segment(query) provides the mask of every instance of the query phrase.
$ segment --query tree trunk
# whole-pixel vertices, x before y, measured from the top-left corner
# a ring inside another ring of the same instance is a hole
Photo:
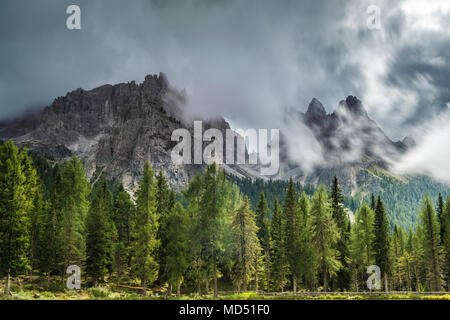
[[[201,290],[201,282],[200,275],[200,271],[198,270],[197,285],[197,290],[199,295],[203,294],[202,293]]]
[[[385,288],[385,292],[388,292],[388,282],[387,275],[385,272],[384,276]]]
[[[181,282],[179,279],[177,282],[177,295],[178,297],[181,296]]]
[[[217,298],[218,294],[217,282],[217,278],[216,261],[216,253],[214,249],[213,257],[214,269],[213,267],[214,277],[214,298]]]
[[[293,277],[293,293],[295,294],[297,290],[297,279],[295,275]]]
[[[324,288],[323,289],[324,292],[328,292],[328,276],[326,268],[324,268],[323,273]]]
[[[172,284],[169,282],[168,290],[168,294],[169,296],[172,295]]]
[[[11,295],[10,290],[10,271],[8,270],[7,276],[5,289],[4,292],[5,295]]]
[[[207,275],[206,280],[206,294],[209,294],[209,279]]]
[[[93,284],[95,288],[98,286],[98,281],[96,276],[94,279],[94,284]]]
[[[142,295],[145,296],[146,296],[146,279],[142,279],[141,281],[142,289],[143,287],[142,291]]]
[[[51,273],[52,272],[48,271],[47,276],[47,290],[51,289],[50,288],[50,277]]]

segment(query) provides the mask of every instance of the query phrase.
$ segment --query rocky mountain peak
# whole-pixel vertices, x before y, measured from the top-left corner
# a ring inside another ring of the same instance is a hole
[[[310,103],[308,107],[307,111],[305,115],[308,118],[312,119],[317,118],[315,119],[320,118],[326,117],[327,113],[321,102],[315,98],[313,98]]]
[[[350,95],[344,100],[340,101],[337,112],[341,114],[348,114],[352,116],[359,116],[368,117],[367,112],[364,107],[361,101],[355,96]]]

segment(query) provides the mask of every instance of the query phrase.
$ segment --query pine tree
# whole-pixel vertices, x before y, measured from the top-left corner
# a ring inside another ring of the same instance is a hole
[[[429,197],[430,196],[426,195],[422,205],[420,219],[424,235],[423,242],[425,263],[427,271],[427,280],[430,290],[435,291],[439,291],[442,289],[441,252],[439,236],[440,230],[439,223]]]
[[[160,244],[157,254],[157,261],[159,266],[158,279],[159,282],[163,282],[169,280],[165,272],[166,268],[164,267],[165,261],[165,257],[167,254],[165,251],[167,244],[169,240],[167,234],[166,226],[167,224],[166,220],[171,209],[168,204],[170,193],[165,177],[162,171],[159,171],[156,182],[156,214],[158,218],[159,223],[158,227],[157,238]]]
[[[268,217],[269,213],[269,209],[265,197],[264,192],[261,192],[255,211],[256,215],[256,221],[258,229],[258,238],[260,242],[263,252],[265,285],[264,288],[268,291],[271,278],[270,280],[270,264],[271,256],[270,252],[271,250],[270,241],[271,243],[270,234],[270,221]]]
[[[362,284],[363,286],[363,280],[366,275],[366,270],[368,266],[372,265],[373,260],[372,247],[374,236],[373,228],[374,220],[374,212],[364,203],[359,210],[355,214],[355,221],[351,233],[351,241],[350,248],[351,264],[354,272],[353,275],[353,281],[357,292]]]
[[[59,228],[60,232],[60,238],[62,258],[61,271],[62,278],[64,279],[66,272],[66,268],[71,265],[77,265],[82,267],[86,257],[86,228],[85,223],[89,207],[88,197],[90,192],[90,188],[89,183],[86,178],[84,168],[78,157],[74,156],[61,167],[61,224]]]
[[[107,268],[110,263],[111,256],[113,227],[111,218],[112,208],[112,195],[108,187],[108,183],[104,177],[98,189],[94,191],[93,198],[87,220],[87,237],[86,241],[87,251],[87,274],[93,278],[94,283],[94,287],[96,287],[99,279],[103,280],[104,276],[107,272]]]
[[[156,279],[158,271],[158,265],[156,259],[156,251],[159,245],[156,235],[158,228],[158,224],[156,212],[156,188],[154,180],[154,172],[148,160],[144,166],[143,176],[139,184],[139,188],[137,192],[136,205],[137,212],[136,215],[136,220],[134,224],[134,255],[131,263],[135,275],[141,280],[141,284],[143,288],[142,295],[146,295],[147,284],[152,282]]]
[[[370,206],[371,210],[375,212],[376,208],[376,203],[374,194],[372,192],[371,197],[371,204]]]
[[[285,245],[285,238],[283,220],[282,212],[276,197],[275,199],[274,207],[271,225],[271,237],[272,241],[271,245],[272,253],[271,255],[272,259],[271,274],[271,278],[273,282],[273,288],[276,290],[281,290],[283,293],[286,282],[288,269],[288,265],[286,260]]]
[[[444,227],[444,245],[445,261],[445,265],[444,272],[446,281],[447,291],[450,291],[450,197],[447,197],[445,205],[443,211],[443,219],[442,219]]]
[[[439,193],[438,196],[437,208],[436,208],[438,220],[440,225],[440,244],[442,245],[444,244],[446,221],[445,223],[444,206],[443,198],[441,193]]]
[[[117,273],[120,278],[126,267],[130,266],[131,259],[132,239],[132,224],[136,217],[135,207],[128,193],[124,189],[123,185],[120,185],[118,193],[116,197],[114,208],[113,220],[116,231],[115,238],[116,238],[112,249],[113,268]]]
[[[331,194],[331,202],[332,216],[339,230],[339,240],[337,241],[336,248],[340,254],[339,256],[339,260],[342,266],[338,271],[336,276],[333,279],[333,288],[343,290],[347,290],[350,286],[351,276],[348,262],[349,258],[349,249],[350,235],[347,229],[349,223],[348,218],[344,210],[343,202],[344,198],[340,189],[337,177],[334,176]]]
[[[13,143],[9,141],[0,146],[0,258],[0,273],[6,277],[5,294],[10,295],[10,280],[11,276],[16,276],[29,269],[29,214],[28,210],[32,207],[32,198],[29,198],[29,182],[25,174],[22,160],[25,156],[26,150],[19,151]]]
[[[385,291],[388,292],[388,276],[391,270],[391,263],[389,255],[390,247],[389,238],[388,223],[382,200],[380,196],[378,196],[375,212],[374,234],[375,234],[373,246],[375,262],[377,266],[381,269],[382,277],[383,275],[385,286]]]
[[[207,166],[201,185],[201,195],[198,208],[199,214],[197,221],[197,227],[201,250],[202,259],[205,267],[206,288],[209,292],[209,281],[212,273],[214,284],[214,297],[217,297],[218,293],[217,283],[219,274],[217,269],[219,263],[224,263],[229,258],[223,254],[223,248],[230,242],[229,237],[230,219],[239,198],[236,187],[232,187],[225,177],[225,172],[218,169],[217,165],[214,163]]]
[[[240,293],[241,284],[245,293],[247,291],[249,281],[252,277],[258,271],[255,267],[261,255],[261,248],[257,234],[258,228],[255,221],[255,214],[250,210],[248,197],[245,197],[243,203],[235,212],[232,219],[232,229],[234,233],[235,243],[235,261],[233,269],[234,271],[234,279]]]
[[[300,243],[301,253],[299,257],[301,272],[303,276],[303,282],[306,288],[312,291],[316,284],[317,264],[317,259],[312,241],[312,231],[311,222],[309,218],[310,216],[310,205],[309,200],[305,192],[302,193],[298,200],[298,208],[299,214],[301,221],[299,230],[300,238],[299,237]]]
[[[180,296],[180,289],[184,274],[189,266],[189,233],[190,219],[188,213],[178,201],[168,214],[166,222],[167,241],[165,251],[166,255],[165,257],[164,272],[169,282],[169,287],[171,292],[172,287],[175,287],[177,291],[177,296]]]
[[[50,197],[42,214],[39,241],[39,268],[42,273],[47,273],[47,287],[49,287],[51,273],[58,270],[61,270],[62,256],[61,258],[62,248],[61,237],[62,215],[62,198],[61,194],[62,190],[61,173],[58,166],[55,167],[55,179]]]
[[[290,178],[289,186],[286,195],[284,203],[284,215],[286,222],[284,223],[286,240],[286,255],[292,277],[293,290],[295,294],[297,290],[297,280],[303,276],[302,271],[302,265],[300,259],[302,255],[301,237],[302,231],[302,217],[297,205],[297,195],[292,178]]]
[[[328,202],[327,192],[324,186],[320,186],[313,197],[311,209],[311,225],[312,239],[317,253],[318,261],[322,274],[323,288],[326,293],[328,290],[328,280],[329,276],[334,276],[336,272],[343,266],[339,260],[339,252],[335,249],[339,236],[339,231],[333,218],[330,206]]]

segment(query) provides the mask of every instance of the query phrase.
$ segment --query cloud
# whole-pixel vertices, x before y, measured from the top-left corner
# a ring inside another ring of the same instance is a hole
[[[416,130],[416,136],[420,137],[417,146],[403,156],[392,168],[394,172],[401,174],[416,174],[427,175],[450,186],[450,168],[449,164],[450,154],[450,129],[449,125],[450,121],[450,110],[447,110],[427,124],[420,127]]]
[[[448,32],[450,8],[447,1],[425,0],[397,1],[379,0],[293,1],[247,0],[216,1],[208,0],[174,1],[151,1],[137,0],[130,3],[117,0],[68,0],[54,1],[2,0],[0,6],[0,119],[16,116],[27,109],[35,110],[50,104],[54,98],[79,87],[90,89],[100,85],[135,80],[139,82],[148,74],[166,73],[170,82],[179,89],[186,88],[188,112],[206,117],[220,115],[231,121],[237,128],[282,128],[284,111],[288,106],[303,112],[312,98],[317,97],[331,112],[347,95],[356,95],[362,100],[370,115],[392,139],[401,139],[412,131],[417,124],[430,120],[450,102],[450,36]],[[82,14],[82,31],[66,30],[66,7],[78,3]],[[369,5],[378,5],[381,10],[381,30],[369,30],[366,25],[368,16],[366,10]],[[321,163],[315,145],[300,126],[298,133],[313,156],[301,162],[308,168],[315,161]]]

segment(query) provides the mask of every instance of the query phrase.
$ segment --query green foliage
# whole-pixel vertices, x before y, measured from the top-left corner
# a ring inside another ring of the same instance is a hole
[[[155,280],[158,272],[158,265],[155,257],[159,242],[156,238],[156,233],[158,229],[158,224],[156,210],[156,189],[153,170],[148,160],[144,167],[143,177],[140,182],[136,200],[136,219],[134,225],[134,254],[132,260],[132,266],[134,273],[141,281],[143,288],[143,295],[145,293],[147,282],[151,283]]]
[[[9,141],[0,146],[0,258],[0,273],[5,276],[18,275],[28,270],[29,266],[29,248],[30,234],[29,230],[30,222],[29,216],[30,212],[33,208],[33,200],[36,189],[36,174],[34,169],[29,167],[30,163],[26,150],[19,151],[12,142]],[[5,291],[9,294],[9,283]]]
[[[374,230],[375,236],[373,246],[375,260],[375,264],[380,267],[382,273],[385,278],[390,274],[391,270],[391,263],[389,254],[390,248],[388,222],[381,197],[379,195],[377,202],[375,212],[375,217]],[[385,289],[387,290],[387,286]]]
[[[232,218],[232,228],[234,235],[235,249],[233,271],[233,279],[237,286],[240,293],[241,285],[244,292],[247,291],[248,284],[252,278],[256,276],[255,284],[257,285],[258,266],[261,256],[261,246],[257,234],[258,228],[255,221],[255,214],[250,210],[248,197],[245,197],[242,204],[236,210]]]
[[[189,265],[189,255],[190,219],[188,213],[178,201],[168,214],[166,221],[166,231],[167,239],[166,246],[164,251],[165,257],[164,272],[171,286],[177,288],[177,295],[180,295],[180,287],[183,280],[183,277]]]
[[[86,240],[87,250],[87,272],[94,280],[94,284],[96,287],[98,279],[103,279],[111,262],[111,255],[113,231],[113,224],[111,215],[113,203],[112,195],[108,187],[106,179],[103,179],[102,183],[94,193],[87,219],[87,236]]]
[[[332,216],[332,211],[328,199],[326,188],[324,186],[320,186],[312,198],[311,212],[311,222],[312,242],[315,248],[323,282],[324,291],[328,291],[328,278],[334,276],[342,266],[341,262],[339,260],[339,253],[335,248],[340,236],[339,234],[339,230]]]
[[[74,156],[61,167],[61,176],[60,189],[56,191],[58,194],[57,202],[59,206],[60,212],[59,236],[59,242],[61,245],[62,264],[64,269],[71,265],[77,265],[82,266],[86,256],[86,244],[85,240],[86,234],[86,228],[85,224],[89,207],[88,197],[90,193],[90,186],[85,174],[84,168],[79,158]]]
[[[278,202],[277,198],[275,198],[275,202],[271,224],[271,237],[272,241],[271,246],[272,251],[271,255],[272,259],[271,273],[271,277],[274,290],[279,290],[283,291],[285,286],[287,282],[288,265],[285,248],[286,239],[284,227],[284,221],[281,209]]]
[[[427,194],[422,205],[420,219],[422,220],[420,225],[423,231],[424,238],[423,236],[424,259],[426,270],[428,288],[434,292],[442,290],[442,271],[441,273],[442,256],[440,244],[440,228],[438,218],[437,218],[430,199]]]

